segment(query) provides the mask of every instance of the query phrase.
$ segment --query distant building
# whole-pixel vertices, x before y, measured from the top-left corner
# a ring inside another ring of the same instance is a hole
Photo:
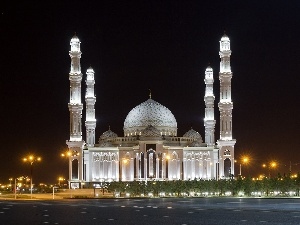
[[[192,128],[181,137],[177,137],[177,123],[175,117],[169,109],[152,99],[150,91],[149,99],[133,108],[128,114],[124,122],[124,136],[120,137],[110,129],[101,135],[97,145],[95,135],[96,124],[95,113],[95,106],[96,98],[94,92],[94,72],[93,68],[88,68],[86,74],[86,92],[85,96],[86,110],[85,126],[86,130],[86,140],[82,140],[82,116],[83,104],[81,98],[81,90],[82,76],[80,62],[81,55],[80,46],[80,41],[76,35],[71,40],[70,44],[71,70],[69,74],[70,86],[70,101],[68,105],[70,113],[70,138],[67,142],[69,150],[69,185],[73,188],[89,183],[96,184],[101,182],[145,180],[170,180],[219,179],[228,178],[234,174],[234,147],[236,140],[232,138],[232,115],[233,103],[231,99],[231,82],[232,74],[230,64],[230,39],[224,34],[220,41],[220,50],[219,54],[221,59],[219,76],[220,84],[220,101],[218,105],[220,113],[220,139],[215,143],[215,126],[216,122],[214,115],[213,70],[210,66],[206,68],[204,81],[206,86],[204,99],[205,105],[205,116],[204,120],[205,138],[205,143],[200,134]]]

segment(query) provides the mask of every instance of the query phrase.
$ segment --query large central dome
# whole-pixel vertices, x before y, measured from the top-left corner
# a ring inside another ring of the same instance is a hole
[[[154,127],[161,132],[161,135],[172,136],[177,136],[177,123],[175,118],[171,111],[167,108],[159,103],[150,98],[146,101],[137,106],[130,111],[127,116],[124,122],[124,136],[130,136],[141,135],[141,132],[150,125]]]

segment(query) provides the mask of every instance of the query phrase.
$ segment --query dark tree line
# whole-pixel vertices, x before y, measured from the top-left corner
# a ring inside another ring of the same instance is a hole
[[[299,196],[300,186],[300,174],[298,174],[297,178],[292,178],[288,176],[282,176],[278,175],[278,177],[269,179],[265,178],[261,180],[253,180],[250,178],[246,178],[211,180],[194,180],[184,181],[180,180],[170,181],[151,181],[115,182],[107,183],[104,185],[110,193],[118,193],[122,196],[139,197],[143,196],[164,197],[172,196],[173,197],[196,196],[270,196]]]

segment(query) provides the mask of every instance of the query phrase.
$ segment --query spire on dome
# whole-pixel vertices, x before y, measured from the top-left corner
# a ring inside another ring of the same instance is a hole
[[[149,96],[150,100],[152,97],[151,93],[151,89],[149,89]]]

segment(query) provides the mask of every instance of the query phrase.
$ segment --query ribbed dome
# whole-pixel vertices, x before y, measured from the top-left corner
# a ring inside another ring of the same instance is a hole
[[[177,123],[175,118],[171,111],[167,108],[159,103],[150,98],[146,101],[137,106],[130,111],[127,116],[124,122],[124,135],[129,136],[140,135],[142,130],[151,125],[157,129],[162,135],[171,136],[177,136]]]
[[[201,135],[196,131],[191,128],[191,129],[184,134],[183,137],[191,138],[195,140],[200,143],[204,142],[203,141]]]
[[[141,136],[146,137],[161,137],[160,131],[151,125],[148,126],[148,127],[143,130],[142,129]]]
[[[111,131],[109,127],[109,130],[105,131],[100,137],[99,141],[104,140],[110,138],[114,138],[118,137],[118,135],[112,131]]]

